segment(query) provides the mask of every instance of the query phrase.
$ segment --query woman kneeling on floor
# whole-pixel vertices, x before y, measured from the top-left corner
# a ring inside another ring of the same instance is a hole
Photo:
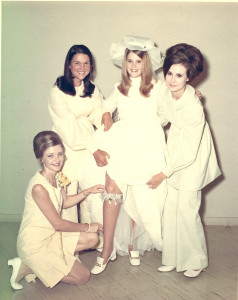
[[[81,284],[85,283],[89,280],[90,274],[89,270],[78,261],[74,253],[95,246],[98,241],[98,234],[104,227],[98,223],[77,223],[65,220],[61,218],[62,209],[71,207],[82,201],[91,193],[101,193],[105,190],[103,185],[97,185],[87,189],[77,194],[69,196],[66,195],[65,188],[70,182],[61,172],[65,159],[65,150],[61,139],[54,131],[42,131],[36,135],[33,142],[34,152],[36,157],[40,162],[42,166],[31,179],[28,186],[25,197],[25,205],[21,224],[17,240],[17,250],[19,257],[9,260],[8,265],[13,265],[13,270],[10,282],[13,289],[22,289],[23,287],[18,282],[24,277],[29,280],[29,276],[38,277],[46,287],[54,287],[59,281],[74,284]]]

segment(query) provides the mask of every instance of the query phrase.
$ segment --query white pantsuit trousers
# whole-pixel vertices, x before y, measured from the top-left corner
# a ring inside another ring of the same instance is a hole
[[[199,213],[199,210],[201,202],[201,191],[185,191],[177,190],[168,185],[168,192],[165,204],[164,212],[163,231],[163,242],[162,263],[163,265],[176,266],[177,272],[188,270],[203,269],[208,266],[207,250],[204,232]]]

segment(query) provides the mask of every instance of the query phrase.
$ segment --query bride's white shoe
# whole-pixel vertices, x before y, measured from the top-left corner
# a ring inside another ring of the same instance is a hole
[[[135,251],[131,250],[133,251],[129,251],[129,260],[131,265],[134,266],[139,266],[140,264],[140,260],[139,251]]]
[[[12,274],[10,280],[11,287],[15,290],[19,290],[23,288],[24,287],[20,284],[16,282],[16,278],[18,274],[21,264],[21,260],[18,256],[17,258],[12,259],[8,261],[8,265],[13,267]]]
[[[91,273],[95,275],[102,273],[105,269],[109,261],[109,260],[114,261],[116,258],[116,249],[114,248],[106,263],[104,264],[103,265],[104,258],[102,258],[98,256],[97,258],[97,262],[91,270]]]

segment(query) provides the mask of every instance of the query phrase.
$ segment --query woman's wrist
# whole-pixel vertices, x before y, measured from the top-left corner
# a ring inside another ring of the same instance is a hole
[[[87,189],[83,191],[83,193],[85,197],[89,196],[90,192],[89,193],[88,189]]]
[[[89,232],[91,227],[90,224],[91,223],[86,223],[84,224],[88,227],[87,228],[84,232]]]

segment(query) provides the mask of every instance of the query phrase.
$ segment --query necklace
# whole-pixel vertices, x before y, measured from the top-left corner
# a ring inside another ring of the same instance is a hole
[[[47,175],[43,169],[42,170],[43,175],[52,186],[57,187],[56,181],[55,177],[53,180],[50,180],[47,176]]]

